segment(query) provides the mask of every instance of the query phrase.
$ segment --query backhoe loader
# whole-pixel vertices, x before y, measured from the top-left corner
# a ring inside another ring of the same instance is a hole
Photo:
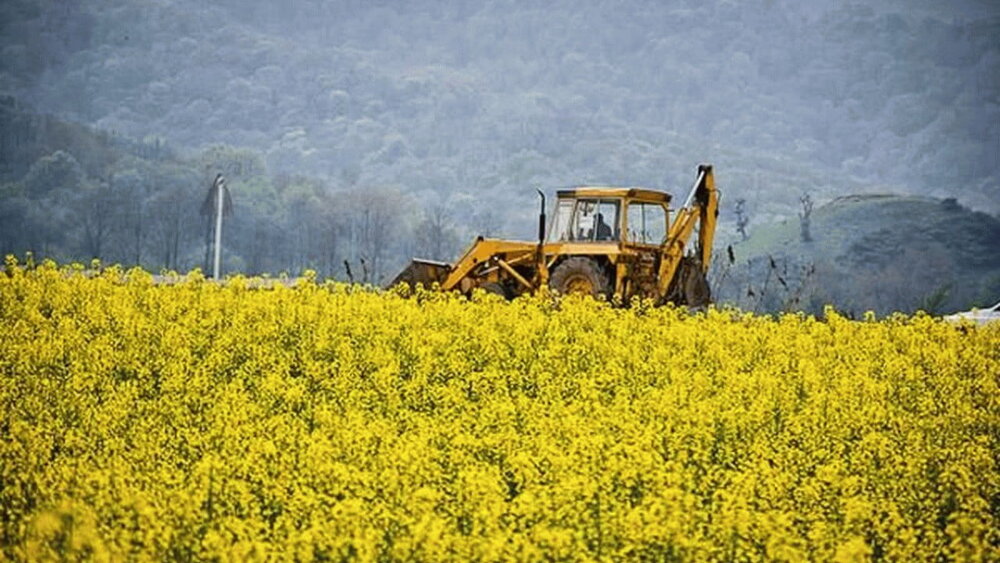
[[[558,191],[552,222],[546,222],[545,194],[538,190],[541,197],[537,242],[496,239],[479,237],[455,264],[415,259],[389,285],[404,283],[470,293],[475,287],[510,298],[547,287],[561,294],[578,293],[625,303],[635,296],[652,299],[659,304],[667,302],[694,307],[706,306],[712,300],[707,276],[718,212],[718,198],[711,164],[699,165],[696,180],[683,204],[675,210],[670,209],[671,194],[651,189],[623,187],[581,187]],[[692,249],[688,243],[696,235]]]

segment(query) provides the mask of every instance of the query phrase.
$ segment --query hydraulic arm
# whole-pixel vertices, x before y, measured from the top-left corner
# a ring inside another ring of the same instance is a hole
[[[658,280],[658,292],[661,297],[665,296],[683,258],[686,246],[696,226],[698,227],[698,239],[694,254],[702,275],[707,274],[710,261],[718,213],[718,194],[715,186],[712,165],[699,165],[698,176],[684,204],[677,212],[668,232],[661,259]]]

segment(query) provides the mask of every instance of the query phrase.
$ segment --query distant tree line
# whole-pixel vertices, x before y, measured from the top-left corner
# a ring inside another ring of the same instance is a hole
[[[186,271],[198,267],[207,269],[207,249],[212,219],[200,211],[202,203],[216,173],[224,174],[234,199],[234,211],[224,224],[223,257],[226,271],[254,274],[315,270],[323,277],[345,278],[344,260],[355,263],[358,280],[377,284],[393,274],[412,253],[435,259],[449,259],[459,248],[458,228],[444,202],[423,205],[394,185],[332,184],[305,176],[269,173],[259,152],[217,144],[189,156],[180,156],[159,138],[135,142],[26,112],[11,98],[0,109],[0,147],[6,180],[0,185],[0,252],[22,255],[28,252],[63,262],[99,260],[108,263],[138,265],[155,272],[162,269]]]
[[[88,264],[92,259],[153,270],[210,270],[211,216],[201,209],[215,174],[223,174],[233,195],[233,213],[224,221],[223,272],[273,275],[314,270],[321,276],[377,284],[389,280],[411,256],[450,261],[476,235],[508,235],[487,203],[435,198],[433,192],[416,193],[395,185],[374,185],[353,179],[323,180],[307,176],[270,173],[261,154],[252,149],[215,145],[184,155],[162,139],[131,140],[28,111],[11,98],[0,103],[0,252]],[[757,312],[802,310],[818,314],[830,302],[855,317],[870,309],[882,315],[895,310],[944,312],[992,302],[1000,295],[1000,259],[990,247],[1000,235],[1000,219],[960,207],[955,199],[882,198],[915,206],[902,230],[895,221],[848,210],[813,225],[814,206],[810,194],[802,194],[797,221],[786,226],[785,243],[758,245],[747,228],[752,210],[742,198],[735,201],[731,219],[740,235],[735,250],[717,245],[711,281],[717,300]],[[879,201],[879,195],[859,201]]]

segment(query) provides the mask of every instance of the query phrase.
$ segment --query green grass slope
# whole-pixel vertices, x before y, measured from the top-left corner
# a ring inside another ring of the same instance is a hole
[[[718,299],[758,310],[802,309],[815,312],[828,302],[856,315],[871,310],[881,314],[922,309],[937,313],[1000,300],[1000,219],[962,207],[955,200],[885,194],[841,197],[815,209],[809,221],[810,242],[803,239],[801,220],[795,219],[754,229],[749,239],[733,245],[735,263],[717,265],[716,278]]]

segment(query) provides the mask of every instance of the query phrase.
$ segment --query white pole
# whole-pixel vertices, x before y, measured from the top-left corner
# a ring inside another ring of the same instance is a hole
[[[223,192],[224,186],[224,178],[217,178],[216,187],[217,191],[216,212],[214,250],[214,279],[219,281],[221,272],[221,254],[222,224],[224,196]]]

